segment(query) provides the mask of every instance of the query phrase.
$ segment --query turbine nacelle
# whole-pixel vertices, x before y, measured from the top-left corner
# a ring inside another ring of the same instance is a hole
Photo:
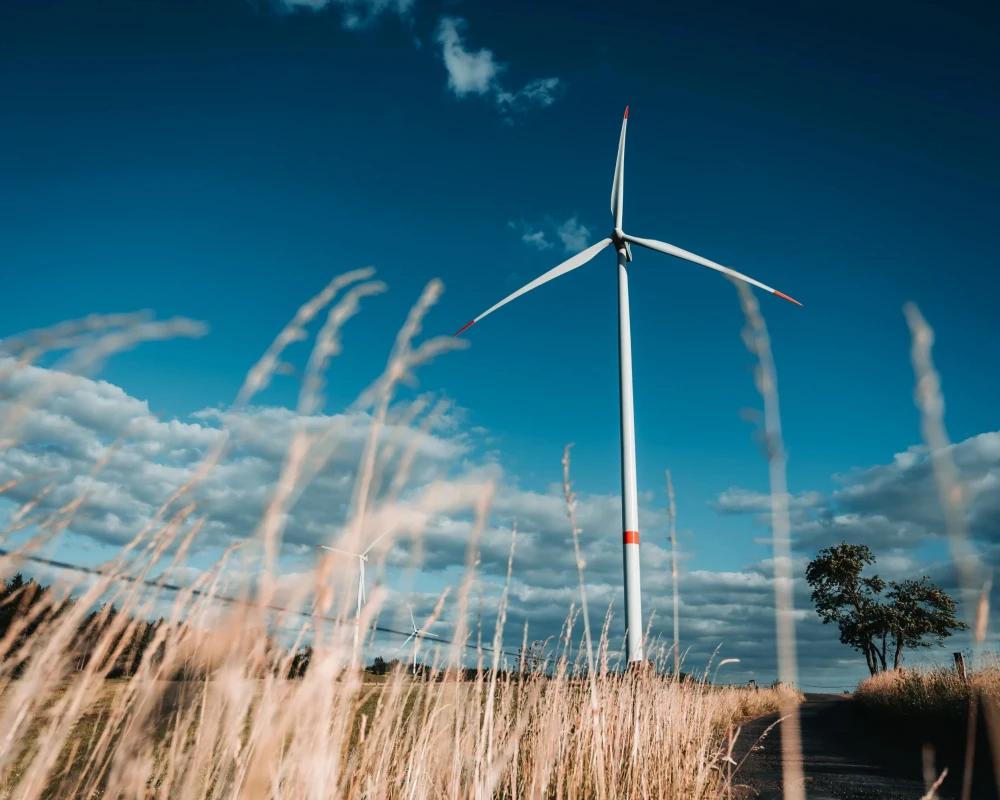
[[[626,262],[631,262],[633,259],[631,248],[627,239],[627,235],[620,231],[612,231],[612,243],[616,251],[624,251]]]
[[[614,226],[610,236],[578,253],[509,295],[461,327],[455,334],[457,336],[482,319],[513,300],[554,279],[586,264],[608,245],[613,244],[616,251],[624,250],[626,261],[631,262],[633,258],[630,244],[634,244],[721,272],[729,277],[752,285],[797,305],[803,305],[795,299],[751,277],[671,244],[626,234],[622,226],[624,187],[624,152],[628,119],[628,108],[626,107],[622,125],[611,193],[611,211],[614,221]]]

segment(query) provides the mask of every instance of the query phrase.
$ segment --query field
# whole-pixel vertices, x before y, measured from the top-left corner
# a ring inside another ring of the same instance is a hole
[[[928,725],[964,723],[973,697],[987,705],[994,706],[1000,701],[1000,667],[992,666],[971,672],[967,680],[963,680],[954,669],[902,670],[885,672],[867,679],[860,684],[855,695],[859,704],[872,711],[915,720],[924,720]]]
[[[103,566],[81,570],[53,559],[60,538],[89,499],[83,490],[53,508],[42,502],[48,492],[66,489],[53,483],[15,504],[3,535],[0,574],[6,583],[0,617],[0,796],[24,798],[421,797],[709,798],[724,795],[738,766],[731,756],[741,721],[781,708],[786,715],[801,699],[793,690],[715,687],[705,680],[678,678],[678,644],[660,646],[658,660],[627,671],[609,635],[610,611],[599,633],[591,630],[583,560],[576,556],[579,603],[569,607],[562,632],[541,645],[505,649],[504,630],[516,535],[512,534],[505,586],[498,597],[492,641],[482,643],[469,627],[477,551],[492,497],[490,484],[437,479],[414,490],[408,484],[420,435],[434,419],[419,420],[423,399],[397,400],[397,390],[416,368],[457,345],[451,337],[414,341],[442,286],[432,281],[404,321],[383,371],[351,408],[363,409],[363,455],[346,476],[354,485],[352,507],[335,543],[355,553],[371,542],[374,568],[401,542],[416,556],[428,517],[443,510],[468,509],[466,571],[452,595],[442,594],[422,629],[447,616],[453,629],[415,673],[396,661],[386,677],[374,678],[363,669],[386,593],[377,587],[356,612],[357,564],[332,553],[316,559],[312,573],[283,576],[278,563],[290,509],[335,453],[344,430],[301,426],[293,433],[264,511],[247,538],[234,541],[210,568],[180,581],[206,519],[199,515],[199,490],[225,462],[230,444],[225,434],[208,447],[200,466],[163,499],[159,509]],[[73,371],[94,371],[110,354],[151,339],[200,334],[191,321],[98,315],[6,341],[5,380],[20,387],[0,424],[12,443],[31,408],[75,389]],[[366,296],[383,290],[368,269],[342,275],[302,306],[247,375],[233,407],[246,409],[282,368],[286,350],[318,326],[301,380],[297,412],[306,419],[321,407],[327,366],[339,350],[340,331]],[[567,450],[563,463],[567,533],[579,543]],[[113,464],[120,438],[95,456],[93,475]],[[65,370],[34,370],[31,361],[59,351]],[[28,567],[43,571],[43,583],[11,578]]]
[[[355,431],[320,416],[329,362],[340,352],[341,331],[367,296],[384,290],[368,269],[341,275],[302,306],[247,375],[232,407],[246,409],[285,367],[286,349],[315,335],[300,380],[298,415],[261,515],[206,568],[189,568],[209,519],[199,504],[226,486],[215,478],[235,445],[225,429],[205,448],[201,462],[103,565],[82,569],[55,560],[59,541],[90,498],[52,482],[14,504],[1,542],[0,575],[6,582],[0,616],[0,798],[426,797],[709,798],[725,796],[739,783],[741,762],[732,756],[750,751],[740,723],[773,712],[781,718],[777,775],[792,798],[804,796],[803,752],[796,690],[713,687],[706,663],[702,679],[680,678],[680,641],[646,642],[654,660],[624,670],[619,642],[612,642],[610,608],[599,631],[593,629],[567,447],[562,461],[567,538],[576,554],[566,577],[575,594],[560,633],[540,643],[504,634],[518,532],[511,530],[505,581],[491,600],[492,632],[486,642],[472,624],[480,544],[489,516],[493,486],[443,475],[410,483],[421,437],[437,420],[425,400],[399,391],[418,367],[458,346],[450,336],[418,340],[425,315],[442,291],[432,280],[400,328],[386,365],[347,411],[363,424]],[[464,574],[440,596],[406,645],[411,656],[376,679],[365,669],[389,592],[374,583],[367,599],[358,591],[358,562],[342,554],[371,553],[370,569],[383,570],[391,552],[407,554],[410,569],[419,569],[422,536],[433,516],[447,511],[463,520]],[[0,363],[8,384],[27,388],[9,400],[0,427],[12,443],[31,408],[76,388],[71,371],[32,369],[30,361],[63,350],[66,370],[93,371],[112,353],[145,340],[198,333],[188,320],[157,322],[129,315],[87,318],[6,342],[13,355]],[[779,675],[793,683],[796,669],[791,607],[790,534],[776,379],[766,326],[752,294],[740,286],[748,347],[757,360],[771,487]],[[332,539],[341,554],[317,552],[309,571],[283,575],[281,562],[291,511],[330,465],[348,434],[362,441],[360,461],[339,467],[337,480],[351,483],[351,502]],[[956,709],[970,691],[941,677],[900,673],[863,684],[858,697],[869,708]],[[125,431],[93,457],[92,475],[112,464]],[[451,628],[432,650],[421,633],[439,622]],[[10,580],[27,568],[41,569],[48,585]],[[985,690],[998,682],[984,673],[972,681]],[[54,490],[64,498],[57,506],[41,502]]]
[[[855,693],[856,704],[866,723],[897,747],[908,748],[911,753],[922,751],[925,764],[936,763],[938,772],[946,765],[947,772],[942,783],[947,796],[995,798],[997,794],[998,778],[995,765],[1000,764],[995,743],[1000,740],[1000,669],[994,664],[987,664],[962,678],[955,669],[903,669],[879,674],[863,681]]]
[[[16,681],[4,686],[2,716],[26,710],[33,722],[5,741],[3,796],[80,797],[428,797],[719,797],[729,783],[734,765],[726,758],[739,721],[776,708],[777,690],[713,689],[695,683],[683,684],[654,675],[606,676],[591,682],[563,676],[492,680],[488,673],[473,681],[418,682],[398,672],[385,683],[363,685],[356,673],[345,673],[331,681],[319,670],[299,680],[231,678],[188,682],[154,681],[140,675],[129,680],[93,682],[81,677],[48,690],[35,685],[27,709],[23,704],[28,686]]]

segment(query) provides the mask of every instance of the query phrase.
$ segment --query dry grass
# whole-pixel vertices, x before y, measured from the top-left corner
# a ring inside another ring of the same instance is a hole
[[[776,709],[777,690],[712,689],[696,684],[683,684],[647,673],[624,677],[608,674],[595,681],[600,712],[591,709],[589,683],[563,675],[496,681],[488,704],[488,674],[473,682],[419,683],[398,672],[382,686],[361,685],[354,672],[329,681],[318,668],[314,676],[292,681],[229,676],[181,684],[141,679],[87,685],[83,677],[43,690],[30,727],[9,743],[16,756],[4,772],[3,796],[89,797],[93,796],[198,797],[599,797],[704,798],[721,796],[729,780],[725,732],[743,719]],[[68,727],[61,718],[68,704],[77,707],[76,722]],[[61,745],[44,771],[38,768],[56,740]]]
[[[156,576],[185,565],[205,522],[192,490],[227,457],[226,436],[206,452],[203,461],[100,574],[62,574],[51,591],[0,640],[0,798],[329,798],[551,797],[564,798],[706,798],[724,795],[732,777],[731,744],[740,721],[798,703],[797,692],[714,687],[664,676],[667,664],[622,674],[615,668],[606,619],[601,635],[591,639],[582,560],[577,556],[583,613],[569,609],[566,626],[542,665],[522,660],[513,673],[498,671],[507,593],[501,596],[494,647],[472,651],[479,668],[472,679],[458,668],[467,661],[469,598],[476,579],[477,547],[492,496],[492,486],[440,479],[413,489],[407,482],[415,451],[405,431],[429,431],[440,411],[395,402],[394,390],[415,368],[456,345],[449,337],[416,343],[425,314],[441,293],[440,283],[431,282],[402,326],[384,370],[350,408],[368,415],[370,427],[355,478],[354,504],[330,542],[356,552],[377,539],[371,558],[376,570],[397,541],[407,541],[417,557],[423,528],[434,514],[463,510],[470,516],[466,576],[448,601],[454,641],[424,681],[399,671],[375,683],[359,668],[368,653],[370,627],[385,602],[385,591],[375,589],[355,622],[356,567],[352,559],[319,558],[311,574],[283,585],[278,558],[289,508],[340,447],[333,430],[302,427],[293,437],[258,528],[187,589],[170,594]],[[119,349],[147,338],[201,332],[187,321],[156,324],[143,317],[91,317],[4,343],[14,357],[3,369],[19,370],[52,351],[70,352],[43,390],[14,400],[12,417],[0,421],[6,447],[16,443],[19,425],[31,407],[73,380],[69,373],[90,370]],[[286,349],[303,339],[310,323],[320,328],[303,377],[298,411],[307,416],[321,408],[325,369],[340,350],[340,332],[365,297],[383,291],[368,269],[338,277],[301,308],[249,373],[233,405],[246,408],[281,368]],[[10,575],[68,528],[86,496],[45,513],[39,497],[16,508],[0,542],[26,527],[33,535],[0,561],[0,579]],[[108,679],[139,621],[155,613],[166,617],[130,679]],[[95,604],[111,601],[119,608],[83,658],[78,645],[81,624]],[[237,551],[254,567],[255,580],[242,585],[234,603],[219,604],[229,563]],[[314,648],[308,670],[301,678],[287,679],[294,654],[304,642]],[[96,475],[114,455],[114,443],[93,464]],[[20,635],[37,615],[41,622],[31,636]],[[423,628],[443,615],[443,598]],[[573,515],[566,458],[567,505]]]
[[[925,670],[905,669],[883,672],[860,683],[855,695],[856,700],[867,709],[900,717],[920,718],[930,721],[964,721],[971,699],[975,697],[992,704],[1000,702],[1000,666],[991,666],[972,672],[964,682],[955,670],[942,668]]]

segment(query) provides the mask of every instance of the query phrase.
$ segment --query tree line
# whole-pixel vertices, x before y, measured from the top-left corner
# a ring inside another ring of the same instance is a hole
[[[122,617],[122,612],[109,602],[95,608],[81,620],[70,642],[70,665],[77,672],[95,666],[109,678],[127,678],[133,676],[147,657],[153,664],[162,663],[166,649],[166,633],[180,634],[184,626],[180,623],[167,632],[161,630],[168,623],[162,617],[154,620],[138,619],[131,615]],[[9,674],[18,677],[26,666],[32,638],[42,635],[74,606],[76,601],[70,598],[55,601],[50,587],[17,573],[0,587],[0,658]],[[302,677],[308,668],[312,653],[311,648],[303,647],[296,651],[288,662],[287,678]],[[174,670],[167,678],[177,680],[206,678],[211,668],[203,664],[188,663]],[[280,650],[280,646],[269,637],[266,648],[274,653]]]

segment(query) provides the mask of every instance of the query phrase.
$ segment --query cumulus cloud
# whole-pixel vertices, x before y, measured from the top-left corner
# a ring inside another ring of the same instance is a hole
[[[205,524],[193,549],[209,551],[254,536],[295,433],[305,431],[328,440],[325,462],[287,510],[283,570],[291,576],[348,518],[361,451],[371,429],[368,413],[359,410],[303,417],[283,407],[207,408],[184,419],[159,419],[144,401],[107,382],[66,375],[55,392],[37,392],[52,371],[0,361],[0,418],[25,395],[39,399],[23,416],[15,445],[0,453],[0,485],[18,481],[4,496],[8,515],[19,504],[38,499],[35,516],[56,511],[78,496],[85,497],[70,526],[76,537],[116,547],[129,540],[225,436],[228,442],[226,456],[190,496]],[[369,536],[387,525],[377,500],[387,494],[403,451],[413,454],[410,479],[394,505],[392,525],[405,533],[377,551],[390,592],[401,569],[417,565],[424,588],[411,598],[419,616],[431,613],[439,588],[453,583],[464,568],[474,527],[475,499],[492,486],[491,510],[478,542],[479,609],[485,637],[492,636],[492,612],[504,578],[513,527],[517,538],[507,631],[515,648],[527,623],[531,638],[543,639],[559,632],[571,605],[578,602],[575,559],[560,485],[541,490],[524,488],[496,462],[481,456],[455,414],[445,415],[437,426],[411,422],[396,414],[383,431],[375,484],[376,501]],[[871,542],[880,556],[880,570],[897,574],[921,568],[916,542],[940,535],[940,520],[934,508],[932,480],[924,451],[915,447],[888,463],[851,473],[832,494],[805,493],[792,498],[799,555],[792,571],[801,576],[805,559],[816,547],[845,539]],[[773,590],[770,562],[763,560],[738,570],[682,569],[680,584],[682,633],[690,669],[702,668],[717,645],[743,663],[727,669],[732,680],[774,675]],[[612,608],[611,645],[619,647],[622,634],[620,512],[619,497],[580,492],[577,511],[589,603],[596,627]],[[977,487],[970,508],[970,526],[976,536],[995,546],[988,558],[997,563],[997,477],[1000,472],[1000,433],[990,433],[955,444],[953,453],[969,485]],[[795,580],[801,670],[814,685],[826,680],[851,684],[843,676],[863,667],[812,614],[805,581]],[[666,521],[662,510],[643,505],[643,608],[654,633],[667,630],[672,613],[669,556],[664,546]],[[721,512],[765,513],[766,496],[731,487],[717,501]],[[928,570],[935,579],[949,582],[945,568]],[[454,624],[455,606],[447,605],[443,619]],[[405,535],[406,530],[420,530],[418,539]]]
[[[448,86],[459,99],[470,95],[491,96],[503,112],[516,112],[525,110],[530,107],[546,107],[554,102],[561,87],[560,79],[554,77],[532,80],[520,89],[510,90],[502,85],[500,78],[507,67],[496,59],[492,51],[486,48],[472,49],[465,43],[464,34],[467,24],[464,19],[456,17],[443,17],[438,24],[437,38],[448,77]]]
[[[835,477],[841,487],[828,494],[809,492],[790,496],[797,545],[804,550],[814,549],[844,540],[869,544],[875,549],[916,549],[945,535],[944,521],[930,458],[924,446],[915,446],[895,455],[889,463],[877,465]],[[966,519],[970,535],[982,543],[1000,543],[1000,432],[986,432],[952,445],[949,453],[960,473],[966,498]],[[763,513],[768,511],[768,496],[733,486],[719,495],[714,506],[723,513]]]
[[[924,446],[913,446],[884,463],[834,477],[840,486],[830,493],[807,492],[790,497],[794,549],[799,555],[795,573],[801,575],[805,563],[818,549],[843,542],[867,544],[877,557],[877,571],[885,577],[897,579],[927,574],[955,596],[960,596],[959,582],[945,542],[947,534],[929,453]],[[957,465],[966,501],[966,522],[976,552],[987,570],[1000,568],[1000,431],[983,433],[951,445],[949,455]],[[747,513],[758,517],[766,526],[769,496],[732,486],[718,496],[714,506],[723,513]],[[808,608],[810,599],[803,594],[799,602]],[[954,641],[955,648],[963,646],[963,636]],[[796,592],[803,593],[800,580]]]
[[[345,478],[354,472],[370,428],[370,417],[361,411],[303,417],[285,408],[266,407],[237,410],[207,409],[193,414],[189,420],[161,420],[151,413],[147,403],[106,382],[61,374],[57,392],[39,392],[38,388],[51,381],[52,371],[40,368],[16,366],[11,359],[0,359],[0,416],[9,414],[19,398],[38,396],[41,402],[26,409],[14,444],[0,455],[0,483],[15,482],[4,497],[19,503],[29,502],[49,485],[35,513],[50,513],[82,495],[86,498],[73,520],[73,532],[118,546],[134,535],[181,484],[188,480],[207,454],[227,436],[227,455],[191,494],[206,522],[199,546],[221,545],[253,534],[277,479],[292,438],[299,431],[330,441],[325,465],[291,510],[287,529],[289,542],[315,544],[327,540],[345,516],[353,485]],[[446,437],[402,424],[388,424],[382,433],[386,445],[412,454],[411,476],[420,483],[430,481],[466,451],[461,435]]]
[[[715,503],[715,508],[719,511],[726,514],[757,513],[770,513],[770,496],[765,493],[756,492],[738,487],[729,487],[718,496]],[[789,496],[789,509],[796,510],[813,507],[819,504],[823,496],[817,492],[806,492]]]
[[[253,537],[271,496],[292,439],[299,430],[329,439],[328,461],[287,510],[283,572],[298,576],[306,559],[344,523],[351,504],[358,464],[370,427],[370,416],[360,411],[303,417],[283,407],[207,408],[184,419],[159,419],[144,401],[105,381],[62,375],[56,392],[37,392],[38,386],[52,377],[52,371],[0,359],[0,419],[25,395],[40,399],[25,412],[15,445],[0,453],[0,484],[16,481],[4,496],[8,515],[20,504],[36,500],[33,517],[53,513],[76,497],[85,497],[70,526],[75,539],[117,547],[130,539],[226,436],[226,455],[189,497],[205,523],[192,551],[212,553],[233,542]],[[376,499],[384,495],[402,451],[413,453],[410,480],[393,508],[393,526],[421,531],[419,538],[400,536],[378,552],[390,588],[401,570],[417,564],[424,585],[450,585],[463,570],[474,528],[474,501],[483,486],[493,486],[489,520],[478,541],[479,594],[485,635],[492,636],[492,609],[503,582],[513,528],[518,530],[508,632],[515,647],[526,623],[533,639],[558,634],[570,607],[577,602],[576,567],[561,485],[542,490],[524,489],[496,463],[477,455],[454,414],[432,428],[397,420],[386,426],[376,478]],[[684,632],[693,663],[706,660],[722,639],[757,641],[760,669],[768,669],[769,614],[770,580],[765,571],[751,568],[747,573],[699,571],[683,576],[682,587]],[[577,510],[588,595],[597,626],[609,606],[613,611],[611,638],[616,648],[623,633],[621,609],[621,516],[618,496],[580,493]],[[643,576],[648,615],[663,621],[670,618],[670,559],[657,534],[666,527],[662,511],[644,506]],[[429,614],[438,592],[427,588],[411,598],[418,614]],[[386,522],[376,501],[370,536]],[[443,628],[454,622],[454,606],[446,607]],[[760,630],[751,635],[747,627],[760,624]],[[552,471],[558,475],[557,453]]]

